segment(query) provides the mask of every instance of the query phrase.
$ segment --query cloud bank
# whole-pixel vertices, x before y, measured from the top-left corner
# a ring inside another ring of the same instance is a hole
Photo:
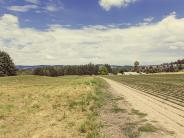
[[[121,7],[125,7],[132,3],[133,3],[138,0],[100,0],[99,2],[100,6],[106,10],[107,11],[109,11],[112,7],[116,7],[120,8]]]
[[[20,12],[26,12],[33,9],[37,9],[39,7],[36,5],[27,5],[23,6],[13,6],[7,7],[8,10]]]
[[[0,49],[8,52],[12,57],[17,65],[19,64],[24,65],[53,64],[83,64],[91,62],[96,63],[104,63],[124,65],[127,64],[132,64],[134,60],[139,60],[143,64],[153,64],[165,62],[178,59],[183,58],[184,52],[184,18],[179,19],[173,14],[166,17],[162,20],[157,23],[151,24],[144,24],[137,26],[132,26],[128,28],[124,28],[104,26],[87,26],[82,28],[76,29],[72,29],[63,27],[59,25],[51,25],[48,30],[42,31],[36,29],[30,28],[21,28],[19,25],[19,21],[17,17],[9,14],[4,14],[0,19]]]

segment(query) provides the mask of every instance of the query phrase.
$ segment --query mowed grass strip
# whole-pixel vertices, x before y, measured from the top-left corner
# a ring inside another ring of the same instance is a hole
[[[8,77],[0,78],[0,137],[57,137],[81,137],[79,138],[86,137],[100,137],[100,128],[103,126],[98,118],[98,114],[97,110],[104,104],[105,99],[108,95],[105,92],[106,88],[106,84],[103,80],[93,77],[81,77],[77,76],[63,77],[53,78],[49,77],[31,76],[19,76],[15,77]]]

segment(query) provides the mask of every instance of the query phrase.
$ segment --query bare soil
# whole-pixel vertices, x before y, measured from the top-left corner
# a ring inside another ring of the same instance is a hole
[[[184,113],[181,107],[175,108],[178,106],[176,105],[173,107],[166,103],[162,102],[151,96],[143,94],[142,92],[131,88],[120,83],[109,79],[103,78],[110,85],[112,94],[115,98],[115,100],[111,100],[108,104],[104,106],[104,110],[101,111],[101,117],[106,125],[104,127],[102,131],[105,137],[114,138],[120,138],[129,137],[136,138],[134,137],[151,138],[168,138],[172,137],[177,138],[184,138]],[[118,106],[118,112],[112,112],[115,104]],[[118,98],[122,96],[124,98]]]

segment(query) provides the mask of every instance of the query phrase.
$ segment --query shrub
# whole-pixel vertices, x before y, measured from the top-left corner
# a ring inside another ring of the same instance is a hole
[[[108,75],[108,71],[106,67],[105,66],[101,66],[99,69],[99,74],[102,75]]]

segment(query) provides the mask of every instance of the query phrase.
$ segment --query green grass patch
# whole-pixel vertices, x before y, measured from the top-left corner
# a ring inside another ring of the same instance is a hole
[[[149,123],[147,123],[137,129],[140,131],[143,132],[153,132],[157,131],[157,128],[151,124]]]
[[[11,104],[1,104],[0,106],[0,110],[4,111],[5,112],[10,112],[12,108],[13,108],[15,107]]]
[[[132,108],[131,113],[139,116],[140,117],[144,117],[148,115],[145,113],[140,112],[139,110],[133,109]]]
[[[77,106],[83,108],[87,111],[87,119],[81,124],[79,129],[80,133],[84,133],[86,136],[86,138],[101,138],[101,131],[100,131],[103,126],[104,126],[101,122],[98,117],[98,109],[100,109],[105,103],[106,105],[107,100],[110,96],[106,91],[106,83],[102,80],[96,79],[96,81],[93,80],[93,84],[95,84],[96,85],[95,90],[95,92],[89,92],[86,96],[81,98],[78,102],[73,103],[73,106]]]
[[[119,108],[118,105],[115,104],[115,106],[114,104],[111,110],[111,112],[116,113],[120,113],[118,112],[123,113],[127,112],[127,110],[125,109]]]

